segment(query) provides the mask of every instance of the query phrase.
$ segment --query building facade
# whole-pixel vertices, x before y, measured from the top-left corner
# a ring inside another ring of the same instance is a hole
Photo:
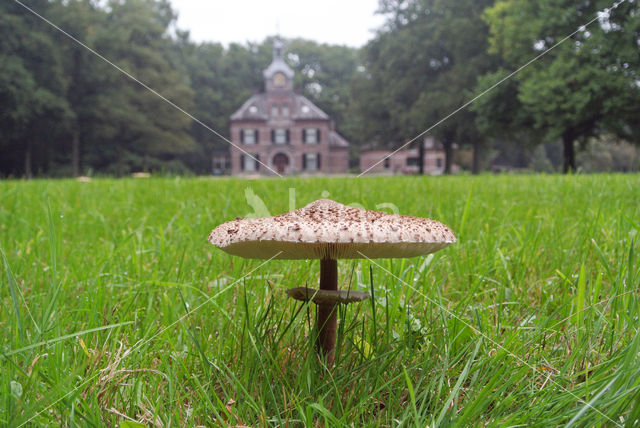
[[[273,48],[273,61],[263,72],[265,83],[265,92],[254,95],[245,102],[230,118],[230,136],[233,143],[230,150],[231,174],[240,174],[285,175],[292,174],[323,174],[346,173],[349,165],[348,142],[334,130],[334,124],[329,116],[305,97],[294,92],[293,86],[294,72],[285,62],[283,56],[283,43],[276,41]]]
[[[417,174],[419,171],[419,157],[418,148],[408,148],[399,150],[395,153],[391,150],[378,149],[364,150],[360,151],[360,171],[381,174]],[[431,137],[427,137],[423,139],[424,149],[424,174],[437,175],[443,174],[445,163],[445,153],[441,144]]]

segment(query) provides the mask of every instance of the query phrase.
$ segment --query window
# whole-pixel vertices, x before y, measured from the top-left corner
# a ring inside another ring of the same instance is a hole
[[[406,160],[406,166],[418,166],[419,157],[408,157]]]
[[[384,159],[384,169],[389,169],[390,167],[390,158],[388,157]]]
[[[320,140],[320,130],[315,128],[311,128],[307,129],[303,129],[303,142],[307,144],[315,144],[319,142]]]
[[[271,131],[271,139],[272,143],[279,144],[285,144],[289,142],[289,136],[290,138],[289,130],[287,129],[275,129]]]
[[[307,171],[311,171],[311,172],[319,170],[321,167],[320,158],[320,153],[306,153],[302,155],[303,170]]]
[[[254,114],[258,113],[258,109],[255,105],[251,105],[253,106],[250,106],[248,110],[250,114]]]
[[[224,157],[214,157],[213,160],[213,169],[216,170],[222,170],[226,169],[228,162],[226,158]]]
[[[241,140],[243,144],[256,144],[258,139],[258,130],[256,129],[245,129],[241,130]]]
[[[437,158],[436,160],[436,164],[437,168],[441,168],[442,166],[442,158]]]
[[[254,172],[258,171],[259,167],[259,154],[254,154],[250,156],[248,155],[241,155],[241,170],[247,172]]]
[[[273,105],[271,108],[271,116],[273,117],[277,117],[278,115],[278,109],[277,105]]]
[[[283,105],[282,108],[282,116],[284,117],[288,117],[289,115],[289,107],[287,105]]]

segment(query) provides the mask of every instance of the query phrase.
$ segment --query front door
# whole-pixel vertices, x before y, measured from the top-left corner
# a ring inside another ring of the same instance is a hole
[[[274,155],[273,160],[272,162],[278,174],[284,174],[287,167],[288,167],[289,163],[289,159],[287,155],[283,153],[278,153]]]

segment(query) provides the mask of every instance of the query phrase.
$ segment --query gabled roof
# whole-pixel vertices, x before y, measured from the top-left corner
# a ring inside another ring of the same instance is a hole
[[[270,95],[263,93],[252,96],[235,112],[230,117],[231,121],[240,120],[261,120],[265,121],[271,118],[271,113],[266,105]],[[329,116],[322,110],[307,98],[299,94],[291,93],[288,98],[292,107],[290,113],[291,120],[330,120]],[[279,96],[277,100],[283,100]]]
[[[266,94],[256,94],[251,97],[235,112],[230,117],[231,120],[268,120],[269,118],[266,105]]]
[[[329,120],[329,116],[322,110],[318,107],[311,101],[307,98],[302,95],[294,94],[294,110],[292,113],[292,117],[294,120],[307,119],[316,119]]]
[[[341,135],[334,131],[330,131],[329,136],[329,145],[335,147],[349,147],[349,144]]]

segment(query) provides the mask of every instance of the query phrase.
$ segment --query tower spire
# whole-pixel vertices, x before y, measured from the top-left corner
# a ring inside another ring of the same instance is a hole
[[[289,67],[284,59],[284,43],[279,38],[275,38],[273,42],[273,59],[270,65],[262,72],[265,79],[265,86],[268,93],[273,90],[280,91],[291,91],[293,88],[294,71]]]
[[[273,46],[273,60],[282,60],[283,58],[283,51],[284,45],[283,43],[278,36],[274,41]]]

